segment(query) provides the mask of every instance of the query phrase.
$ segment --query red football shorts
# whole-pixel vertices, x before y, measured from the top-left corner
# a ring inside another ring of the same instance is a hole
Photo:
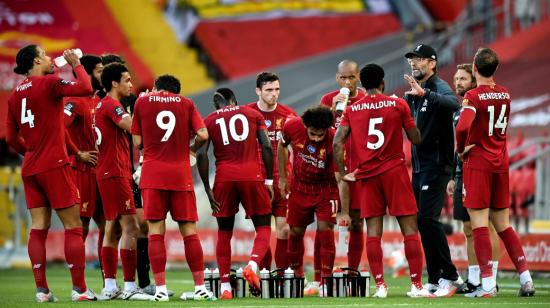
[[[357,189],[358,185],[357,182],[348,182],[349,190],[349,203],[350,201],[349,209],[351,210],[355,210],[360,211],[361,207],[361,199],[357,197],[358,187]]]
[[[25,196],[28,209],[43,207],[50,207],[53,209],[60,209],[67,208],[80,203],[80,198],[78,190],[75,183],[73,174],[69,165],[65,165],[36,174],[22,177],[24,185]]]
[[[375,176],[358,180],[357,183],[357,199],[361,200],[361,218],[368,218],[381,216],[385,215],[387,209],[391,216],[405,216],[417,214],[418,210],[412,189],[412,185],[405,165],[399,165],[395,167]]]
[[[463,191],[464,208],[486,209],[484,208],[509,208],[510,204],[509,193],[509,176],[508,172],[502,173],[493,173],[485,171],[472,169],[468,168],[464,168],[463,175],[463,180],[464,184]]]
[[[98,180],[98,184],[102,202],[104,214],[106,220],[115,220],[121,215],[128,215],[135,214],[136,212],[131,183],[131,179],[122,177],[113,177],[109,178]]]
[[[213,189],[214,197],[220,204],[220,211],[212,214],[215,217],[230,217],[235,215],[239,210],[239,203],[242,204],[247,217],[270,214],[272,213],[269,193],[263,182],[257,181],[230,181],[228,182],[216,182]]]
[[[340,205],[338,193],[334,194],[306,194],[299,191],[291,192],[288,201],[288,207],[287,222],[290,226],[305,227],[313,222],[314,222],[314,214],[318,221],[323,221],[332,223],[336,223],[336,218]]]
[[[288,201],[286,197],[287,196],[282,196],[279,189],[278,188],[278,184],[274,183],[273,187],[274,191],[274,197],[272,203],[272,212],[273,216],[278,217],[283,217],[283,218],[287,216],[288,205]]]
[[[98,189],[96,175],[93,173],[86,172],[76,169],[72,169],[75,176],[75,181],[80,193],[81,201],[80,216],[89,218],[93,217],[97,210],[101,210],[100,207],[101,207],[98,196]]]
[[[172,219],[176,221],[198,221],[198,217],[196,205],[196,199],[194,191],[177,191],[153,189],[142,189],[144,216],[145,220],[165,220],[167,212],[170,212]]]

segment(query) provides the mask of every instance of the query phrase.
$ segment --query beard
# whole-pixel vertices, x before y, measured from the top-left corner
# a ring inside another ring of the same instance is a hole
[[[423,71],[419,69],[417,69],[412,71],[412,76],[418,81],[422,80],[426,75],[427,74]]]
[[[460,96],[460,97],[464,97],[464,96],[468,90],[464,88],[458,88],[457,86],[456,90],[456,94]]]
[[[103,88],[99,80],[93,76],[92,75],[91,80],[92,86],[94,90],[102,90]]]

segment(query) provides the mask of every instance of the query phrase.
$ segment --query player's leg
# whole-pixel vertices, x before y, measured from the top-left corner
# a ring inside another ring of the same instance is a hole
[[[364,246],[364,229],[363,220],[360,215],[360,200],[357,199],[355,195],[357,183],[353,182],[349,182],[350,192],[350,209],[349,213],[351,218],[351,223],[348,229],[349,231],[349,238],[348,255],[347,253],[348,261],[348,267],[358,270],[360,263],[363,250]]]
[[[51,208],[44,206],[44,207],[29,208],[31,219],[31,228],[28,243],[28,254],[31,262],[36,288],[36,301],[43,302],[58,301],[49,290],[46,275],[46,241],[51,220]],[[25,192],[28,197],[28,188],[25,184]]]
[[[265,214],[261,215],[255,215],[251,216],[255,228],[256,234],[253,245],[250,259],[243,272],[244,277],[252,288],[259,291],[260,289],[260,280],[256,273],[259,269],[258,264],[264,257],[270,244],[271,230],[271,214]]]
[[[155,283],[155,292],[154,296],[156,301],[168,301],[169,299],[166,283],[166,265],[167,259],[165,241],[165,220],[147,220],[149,233],[148,237],[149,243],[148,248],[148,252]]]
[[[290,226],[288,242],[288,246],[287,255],[289,259],[289,267],[293,269],[296,277],[304,277],[303,261],[304,249],[304,236],[306,228],[305,226]]]
[[[491,260],[492,260],[492,255],[491,242],[488,229],[489,215],[489,208],[468,208],[469,216],[470,214],[475,252],[478,263],[480,267],[481,283],[482,289],[491,294],[496,293],[496,282],[493,276]]]
[[[465,236],[466,240],[467,255],[468,261],[468,275],[467,277],[465,293],[470,293],[476,290],[481,283],[480,278],[480,269],[475,252],[474,245],[472,228],[471,223],[468,215],[468,220],[463,222],[463,232]]]
[[[369,267],[376,284],[376,291],[373,297],[378,297],[383,298],[387,297],[387,288],[384,277],[383,268],[383,253],[381,243],[381,238],[383,230],[383,216],[374,216],[372,217],[366,218],[367,231],[366,248]]]
[[[318,229],[316,229],[315,234],[314,240],[313,263],[314,276],[313,281],[307,283],[304,289],[304,295],[306,296],[319,295],[319,287],[322,279],[321,270],[321,259],[320,246],[321,248],[320,241],[320,234]]]
[[[228,217],[217,217],[218,230],[217,234],[218,236],[216,244],[216,258],[220,273],[221,291],[220,289],[221,299],[231,299],[232,297],[230,280],[231,258],[231,242],[233,231],[235,218],[233,215]]]
[[[124,292],[129,294],[137,290],[135,282],[135,278],[137,263],[137,254],[136,245],[137,247],[136,238],[139,233],[139,229],[136,216],[135,214],[126,214],[120,215],[119,220],[122,231],[122,235],[120,239],[120,256],[122,265],[124,282]]]
[[[155,292],[154,288],[151,284],[149,273],[151,267],[148,252],[148,225],[143,216],[143,204],[141,191],[135,182],[132,180],[132,190],[135,206],[136,204],[136,217],[138,222],[139,230],[138,236],[136,241],[137,253],[137,267],[138,285],[142,290],[150,295]]]
[[[493,275],[497,278],[498,267],[499,263],[500,253],[500,239],[492,223],[490,221],[489,226],[489,232],[491,241],[492,249],[492,259]],[[498,283],[497,285],[497,291],[498,289]]]
[[[332,275],[336,250],[334,238],[334,226],[336,222],[336,217],[340,207],[340,202],[338,193],[327,195],[322,194],[316,198],[319,200],[314,203],[315,207],[314,208],[317,221],[317,232],[319,233],[320,251],[320,257],[321,277],[328,277]],[[323,297],[327,297],[327,286],[320,284],[319,296]]]
[[[274,255],[275,263],[276,267],[280,269],[284,269],[289,266],[288,261],[287,251],[289,235],[289,226],[286,217],[287,217],[288,203],[286,196],[281,196],[279,190],[275,188],[273,201],[272,205],[273,211],[273,216],[275,217],[276,231],[276,243]]]
[[[308,225],[314,221],[315,199],[317,195],[309,195],[296,191],[290,194],[288,201],[288,217],[287,219],[290,229],[288,240],[288,248],[287,253],[289,265],[294,271],[296,277],[304,277],[303,261],[304,249],[304,236],[307,225]]]
[[[97,252],[102,277],[102,281],[104,281],[103,272],[102,258],[101,251],[102,253],[103,242],[105,234],[105,228],[106,222],[103,211],[103,206],[100,199],[99,195],[97,190],[96,201],[96,207],[95,212],[93,218],[96,224],[98,229]]]
[[[507,251],[520,277],[520,283],[521,287],[518,294],[520,296],[534,296],[535,291],[532,278],[529,271],[525,254],[518,235],[514,229],[510,226],[509,219],[509,208],[497,209],[492,208],[490,211],[490,218],[499,236],[502,240]]]

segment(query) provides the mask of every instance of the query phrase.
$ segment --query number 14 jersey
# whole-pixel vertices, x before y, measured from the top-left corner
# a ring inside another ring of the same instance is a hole
[[[140,184],[140,188],[182,191],[193,191],[193,182],[189,158],[190,138],[200,129],[205,127],[204,123],[193,102],[186,97],[162,91],[139,97],[135,104],[131,131],[133,135],[140,135],[142,139],[144,156]]]
[[[347,126],[351,128],[351,152],[349,156],[353,165],[357,165],[356,178],[366,178],[378,175],[404,162],[405,157],[403,151],[403,129],[407,130],[415,126],[410,110],[406,102],[399,98],[394,98],[380,94],[367,95],[367,96],[346,108],[340,126]]]
[[[212,113],[204,119],[214,148],[214,154],[216,158],[216,182],[239,181],[262,181],[263,178],[257,152],[257,131],[266,129],[262,115],[258,111],[246,106],[227,106]]]

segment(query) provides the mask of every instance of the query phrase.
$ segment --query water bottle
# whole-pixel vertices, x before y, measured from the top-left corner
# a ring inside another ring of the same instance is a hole
[[[205,268],[204,273],[204,278],[205,286],[208,291],[212,291],[212,276],[211,272],[209,268]]]
[[[212,291],[216,297],[219,297],[220,283],[220,277],[219,268],[215,268],[212,272]]]
[[[342,269],[338,268],[333,272],[334,284],[336,287],[337,297],[344,297],[346,296],[345,292],[344,277],[344,272]]]
[[[349,235],[348,226],[344,220],[339,221],[337,231],[338,229],[338,243],[336,248],[338,252],[343,254],[347,254],[349,246],[348,244],[349,242]]]
[[[261,297],[264,299],[269,299],[270,297],[270,292],[269,288],[270,280],[270,271],[264,268],[260,271],[261,287]]]
[[[284,281],[284,288],[283,295],[284,293],[284,298],[289,298],[293,297],[292,290],[291,285],[292,287],[292,280],[294,277],[294,272],[290,267],[285,270],[283,275]]]
[[[243,275],[243,268],[239,268],[236,272],[236,297],[244,297],[245,291],[245,287]]]
[[[348,88],[344,87],[340,89],[339,94],[341,94],[345,95],[345,99],[337,102],[335,108],[335,112],[340,116],[344,111],[347,105],[349,98],[350,91]]]
[[[61,67],[67,64],[68,63],[64,57],[65,56],[59,56],[54,59],[54,62],[57,67]],[[76,55],[80,58],[83,56],[82,50],[78,48],[74,50]]]
[[[364,269],[360,271],[360,276],[365,279],[365,297],[369,297],[370,295],[370,272],[366,269]]]

